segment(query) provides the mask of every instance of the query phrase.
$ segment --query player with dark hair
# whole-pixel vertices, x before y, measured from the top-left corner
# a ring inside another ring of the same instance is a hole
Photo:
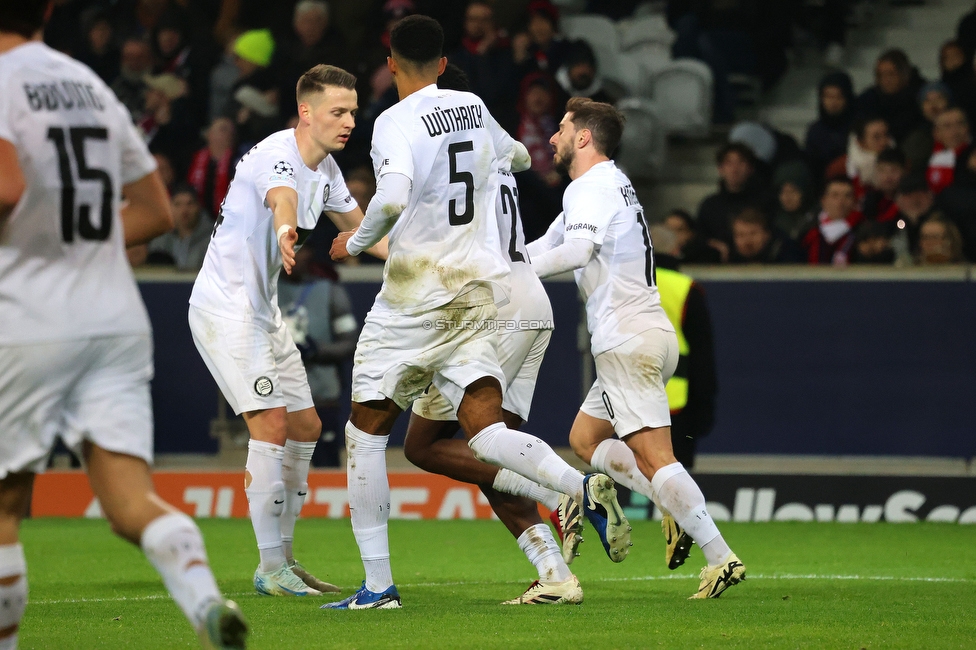
[[[51,8],[50,1],[22,0],[0,4],[0,269],[0,649],[14,650],[27,601],[26,559],[19,539],[20,523],[29,510],[35,474],[42,471],[57,437],[84,458],[91,487],[115,533],[141,548],[160,575],[166,587],[207,648],[244,648],[248,627],[237,605],[222,597],[210,568],[201,532],[191,518],[160,499],[153,489],[150,467],[153,457],[153,424],[150,382],[154,371],[150,322],[126,257],[126,246],[143,244],[173,226],[166,191],[153,159],[122,104],[91,69],[43,44],[40,32]]]
[[[680,352],[674,329],[662,307],[656,284],[653,250],[647,222],[632,184],[610,158],[621,137],[624,117],[611,105],[575,97],[568,102],[557,133],[550,138],[556,164],[566,170],[572,180],[563,197],[564,212],[541,239],[527,246],[536,272],[542,278],[572,270],[584,299],[597,377],[578,414],[570,433],[570,444],[581,459],[636,492],[654,500],[665,514],[666,560],[672,570],[686,560],[692,539],[700,544],[707,560],[695,598],[718,597],[724,590],[745,578],[745,568],[728,546],[705,507],[705,499],[695,481],[674,457],[671,440],[669,405],[665,385],[676,369]]]
[[[475,94],[437,89],[436,80],[447,64],[442,55],[443,33],[437,21],[420,15],[402,19],[391,32],[391,56],[388,61],[401,101],[378,117],[371,144],[378,189],[357,232],[340,233],[333,244],[332,257],[337,260],[359,253],[390,232],[390,254],[384,272],[384,284],[364,324],[354,362],[351,417],[346,426],[348,491],[353,527],[367,576],[358,594],[324,607],[349,609],[401,607],[400,597],[393,582],[388,543],[389,491],[385,453],[389,434],[397,417],[432,384],[456,412],[474,455],[578,500],[599,530],[610,558],[621,561],[629,549],[629,526],[617,501],[612,479],[604,475],[580,475],[539,438],[505,427],[502,409],[502,386],[507,382],[498,361],[495,333],[489,327],[497,316],[496,295],[508,296],[510,267],[504,260],[494,216],[500,169],[524,170],[530,166],[528,151],[503,131]]]
[[[243,416],[250,435],[244,483],[260,559],[254,575],[254,588],[263,595],[301,596],[340,591],[337,587],[313,577],[295,560],[293,550],[294,529],[308,490],[307,478],[311,459],[321,431],[301,355],[281,315],[277,298],[278,277],[282,268],[289,274],[295,264],[295,251],[310,234],[324,211],[341,229],[358,227],[363,213],[348,192],[340,170],[330,154],[343,149],[355,124],[357,101],[354,76],[334,66],[318,65],[306,72],[297,83],[298,126],[278,132],[259,142],[241,159],[218,216],[206,258],[191,293],[188,318],[195,345],[232,409]],[[379,244],[378,256],[385,256],[385,244]]]
[[[425,470],[479,486],[497,516],[516,538],[520,548],[538,571],[539,576],[522,595],[503,604],[538,604],[581,603],[583,595],[579,582],[566,565],[573,560],[580,537],[582,513],[574,501],[508,470],[479,461],[465,442],[453,437],[459,428],[451,404],[432,386],[413,405],[404,446],[405,456],[415,465]],[[503,410],[506,426],[516,430],[527,420],[539,370],[550,339],[553,315],[546,291],[531,267],[521,223],[517,183],[510,171],[499,169],[499,191],[495,210],[502,253],[510,267],[512,292],[510,302],[498,311],[498,361],[505,375]],[[466,77],[458,67],[449,64],[436,83],[440,89],[468,91]],[[563,545],[564,554],[539,515],[537,500],[554,512],[553,520],[567,544]]]

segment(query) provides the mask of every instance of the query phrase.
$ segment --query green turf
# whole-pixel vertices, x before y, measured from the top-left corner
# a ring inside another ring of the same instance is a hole
[[[392,611],[321,611],[317,606],[329,599],[285,599],[254,596],[250,579],[258,559],[247,520],[201,520],[214,571],[223,590],[238,601],[253,626],[250,647],[280,650],[310,648],[601,648],[773,647],[780,648],[973,648],[976,643],[976,527],[945,524],[821,524],[811,523],[723,524],[723,531],[748,568],[748,580],[717,600],[689,601],[703,558],[696,547],[686,567],[670,573],[663,564],[663,540],[656,522],[635,522],[632,555],[620,565],[609,562],[591,530],[573,567],[585,590],[584,605],[501,607],[499,601],[517,596],[536,576],[509,535],[498,522],[393,521],[390,530],[394,572],[405,608]],[[195,648],[195,636],[139,551],[111,536],[105,522],[78,520],[27,521],[22,531],[29,563],[30,605],[21,630],[21,648]],[[312,572],[350,592],[362,581],[362,569],[348,520],[302,520],[298,527],[298,557]]]

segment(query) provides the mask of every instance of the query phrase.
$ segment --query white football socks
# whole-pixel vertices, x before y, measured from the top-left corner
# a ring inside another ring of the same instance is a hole
[[[308,489],[307,481],[311,459],[317,442],[301,442],[287,439],[284,449],[282,460],[282,479],[285,491],[285,499],[284,508],[280,520],[280,529],[283,551],[287,561],[291,563],[294,559],[293,552],[293,543],[296,521],[304,504]]]
[[[146,556],[161,576],[165,586],[194,628],[198,628],[203,623],[207,607],[214,601],[222,598],[209,565],[202,536],[198,528],[191,518],[181,513],[169,513],[156,518],[143,531],[140,543]]]
[[[249,440],[245,479],[245,491],[248,500],[250,516],[255,535],[260,556],[260,571],[271,572],[279,569],[287,562],[282,548],[281,529],[281,519],[285,502],[285,491],[282,479],[282,462],[284,447],[266,442]]]
[[[646,497],[656,504],[659,509],[663,509],[659,503],[652,484],[639,469],[633,452],[624,441],[616,438],[608,438],[599,444],[595,450],[589,463],[596,471],[607,474],[616,482],[626,487],[630,490]]]
[[[531,480],[576,499],[578,503],[583,504],[583,475],[558,456],[549,445],[535,436],[506,428],[505,423],[496,423],[487,427],[468,441],[469,446],[479,460],[509,469]]]
[[[388,527],[390,500],[390,491],[386,463],[386,449],[389,436],[367,434],[348,422],[345,426],[347,454],[347,485],[352,527],[364,565],[367,589],[374,592],[383,592],[393,584],[389,550]]]
[[[22,545],[17,543],[6,545],[0,545],[0,584],[0,610],[0,634],[5,634],[0,640],[0,650],[16,650],[18,639],[18,633],[17,629],[25,612],[28,598],[27,567]]]
[[[669,511],[679,525],[699,544],[710,566],[718,565],[725,561],[731,551],[706,509],[704,496],[696,482],[684,468],[682,464],[677,462],[658,469],[651,481],[663,507]]]
[[[556,542],[549,527],[541,523],[527,528],[518,538],[519,546],[529,560],[537,569],[540,582],[562,582],[569,579],[573,575],[562,557],[560,547]]]
[[[500,468],[495,477],[492,487],[497,491],[517,496],[526,497],[540,503],[551,511],[558,507],[559,499],[559,493],[538,484],[508,469]]]

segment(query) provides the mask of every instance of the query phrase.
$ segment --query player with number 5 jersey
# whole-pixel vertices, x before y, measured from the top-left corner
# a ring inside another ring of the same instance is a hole
[[[623,117],[612,105],[575,97],[569,101],[558,131],[550,140],[556,165],[567,171],[572,181],[563,195],[564,211],[542,238],[527,245],[535,271],[541,278],[572,270],[585,303],[597,378],[583,402],[570,433],[570,444],[581,459],[633,490],[653,500],[665,514],[666,560],[671,570],[681,565],[688,555],[692,539],[700,545],[709,564],[702,570],[699,590],[692,598],[713,598],[745,578],[745,568],[730,549],[705,507],[705,498],[694,480],[674,457],[671,445],[670,415],[665,386],[679,364],[677,336],[661,305],[655,281],[653,249],[645,216],[632,184],[610,158],[622,138]]]

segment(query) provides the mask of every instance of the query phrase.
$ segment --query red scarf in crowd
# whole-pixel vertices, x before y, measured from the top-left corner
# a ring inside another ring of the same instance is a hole
[[[215,218],[218,214],[221,204],[227,192],[230,176],[232,152],[229,148],[216,164],[215,176],[212,180],[213,186],[213,205],[205,206]],[[204,147],[195,154],[188,173],[187,180],[194,188],[198,196],[202,199],[206,194],[207,177],[210,160],[210,153],[208,148]]]
[[[940,143],[936,143],[930,158],[926,172],[926,177],[930,188],[933,194],[937,195],[953,183],[956,162],[958,155],[962,153],[968,145],[963,145],[954,150],[947,148]]]

